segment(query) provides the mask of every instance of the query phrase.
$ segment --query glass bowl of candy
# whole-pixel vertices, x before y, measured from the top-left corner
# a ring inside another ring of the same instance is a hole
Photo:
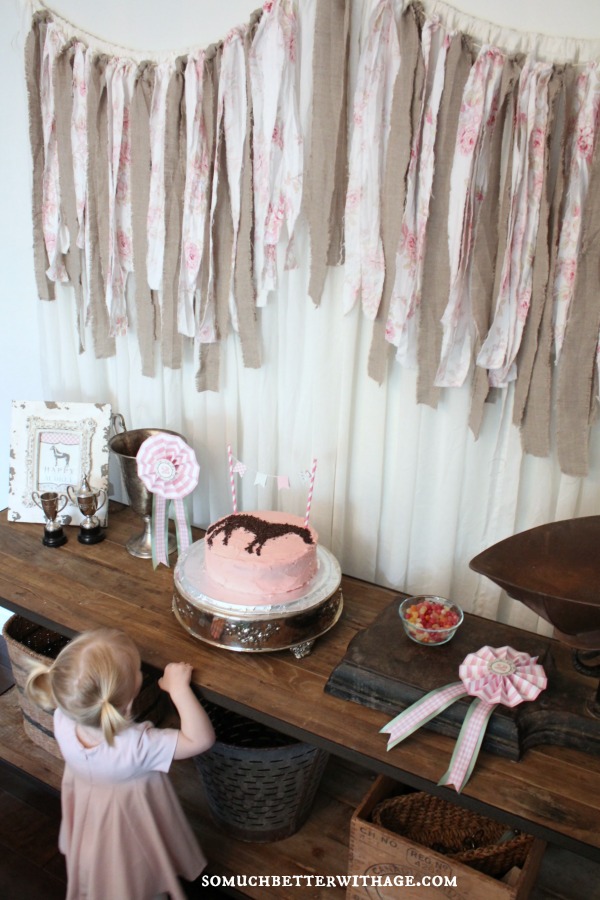
[[[426,645],[439,645],[444,644],[451,640],[462,623],[464,616],[460,606],[447,599],[430,595],[408,596],[399,606],[399,614],[405,631],[409,638],[419,644]]]

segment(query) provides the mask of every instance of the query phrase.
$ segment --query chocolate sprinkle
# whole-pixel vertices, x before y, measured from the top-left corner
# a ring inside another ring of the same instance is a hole
[[[208,546],[212,546],[214,538],[219,534],[224,533],[223,545],[228,545],[229,539],[234,530],[242,529],[255,536],[246,548],[246,552],[260,556],[262,548],[268,540],[281,537],[287,534],[295,534],[302,538],[306,544],[314,544],[312,534],[309,528],[286,523],[275,523],[269,522],[257,516],[245,513],[234,513],[207,528],[206,539]]]

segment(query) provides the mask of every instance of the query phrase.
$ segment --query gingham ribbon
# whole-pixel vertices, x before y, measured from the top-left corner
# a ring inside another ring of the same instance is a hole
[[[153,495],[152,532],[152,556],[154,568],[160,563],[169,566],[167,547],[168,537],[168,511],[172,500],[174,510],[178,550],[179,554],[191,544],[191,531],[185,498],[192,493],[198,482],[200,468],[193,450],[181,437],[161,432],[151,436],[142,443],[136,456],[138,475],[146,487]]]
[[[460,681],[432,691],[386,724],[379,732],[390,734],[387,749],[391,749],[444,710],[459,698],[466,696],[474,697],[463,722],[448,769],[437,784],[452,785],[459,793],[472,775],[488,722],[496,706],[500,704],[513,707],[525,701],[535,700],[548,683],[543,667],[537,663],[537,659],[507,646],[500,648],[485,646],[475,653],[468,655],[459,668]]]

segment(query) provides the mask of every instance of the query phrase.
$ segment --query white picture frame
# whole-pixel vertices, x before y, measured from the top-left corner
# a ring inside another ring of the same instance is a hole
[[[9,477],[8,521],[44,523],[44,514],[31,497],[33,492],[55,491],[66,494],[68,486],[78,489],[87,474],[91,488],[108,491],[109,436],[111,420],[111,404],[95,403],[12,400]],[[70,499],[60,515],[70,517],[70,524],[79,525],[83,517],[78,507]],[[106,525],[108,501],[97,514],[100,524]]]

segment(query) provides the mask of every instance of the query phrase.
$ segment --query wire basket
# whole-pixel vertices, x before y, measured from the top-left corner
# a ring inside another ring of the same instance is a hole
[[[14,614],[5,622],[2,631],[6,644],[23,718],[24,731],[30,740],[57,758],[62,758],[53,730],[53,714],[32,703],[23,692],[31,667],[38,662],[49,666],[69,642],[69,638]],[[141,690],[133,705],[133,715],[139,722],[148,720],[158,725],[168,708],[167,696],[158,686],[156,673],[142,665],[143,681]]]
[[[309,744],[303,743],[213,704],[203,701],[215,729],[217,740],[211,749],[195,759],[205,790],[210,812],[217,823],[231,836],[240,840],[261,843],[281,840],[295,833],[304,823],[310,813],[318,786],[328,759],[328,753]]]
[[[441,798],[422,792],[413,792],[384,800],[373,809],[372,816],[373,822],[410,840],[476,869],[492,877],[500,878],[514,866],[523,867],[533,842],[533,836],[516,831],[507,826],[455,805]]]

